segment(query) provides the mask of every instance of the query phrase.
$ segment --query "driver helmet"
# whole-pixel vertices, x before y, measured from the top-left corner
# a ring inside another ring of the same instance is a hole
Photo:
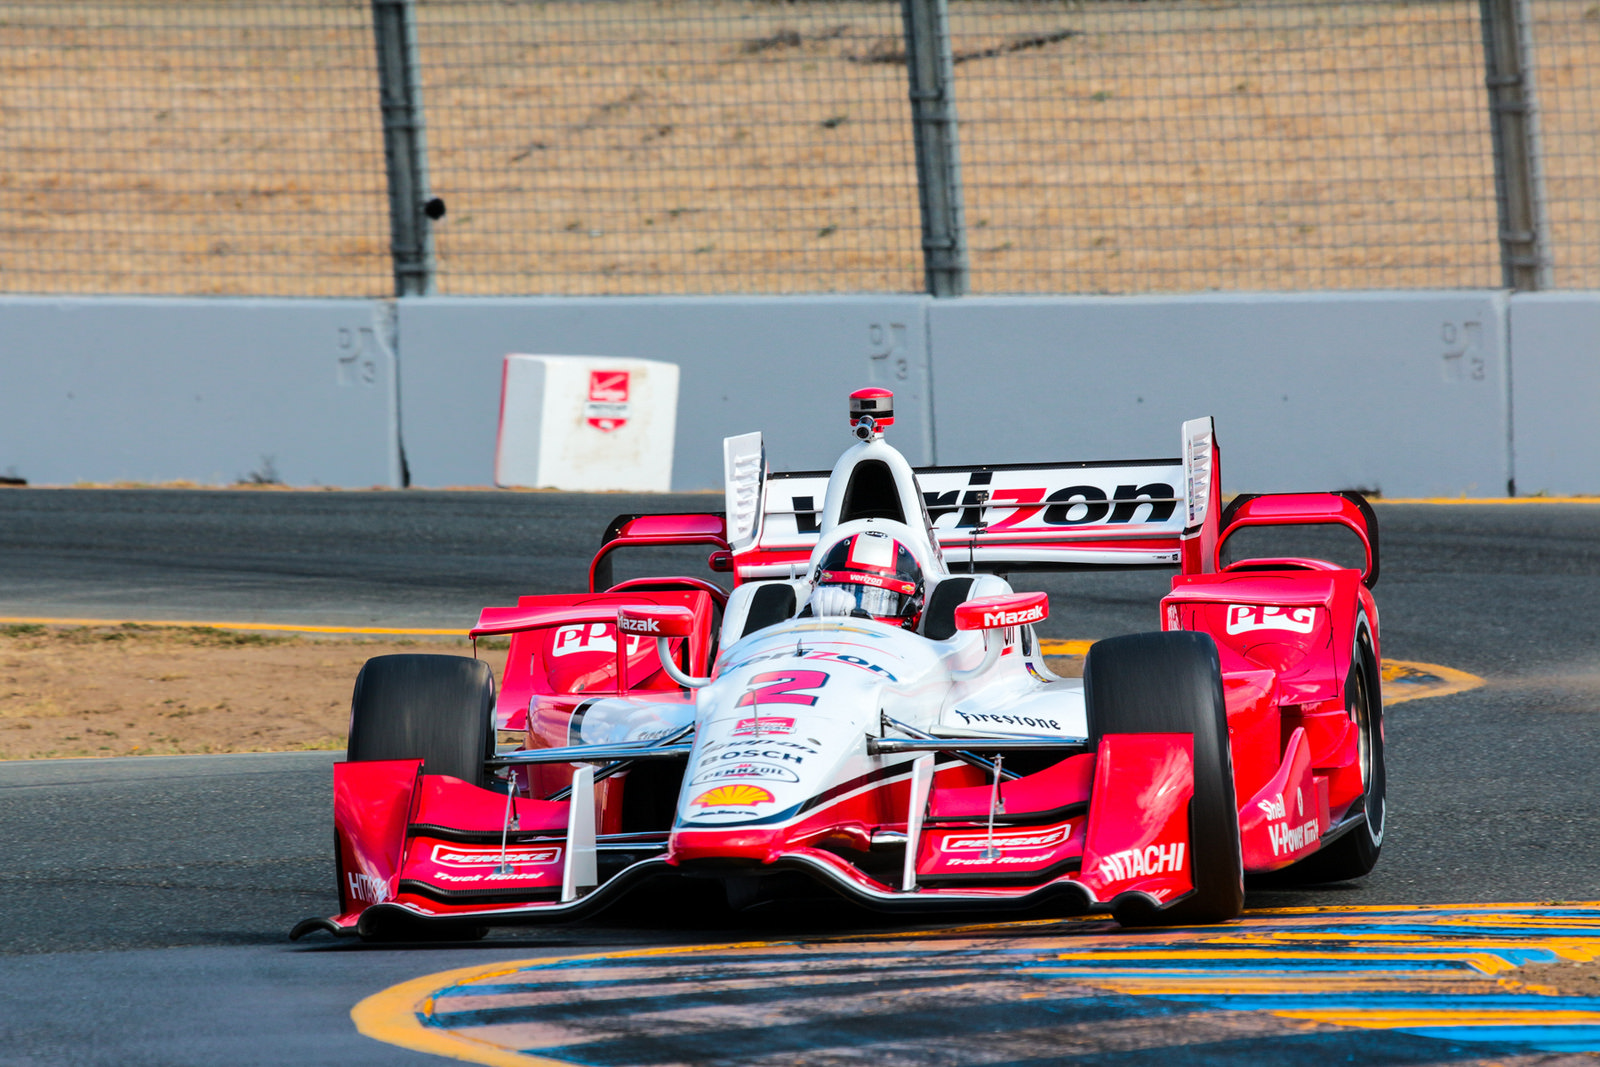
[[[811,599],[815,614],[867,616],[879,621],[909,628],[915,627],[922,611],[924,586],[921,569],[911,551],[889,533],[866,529],[841,540],[825,553],[813,577],[816,587]]]

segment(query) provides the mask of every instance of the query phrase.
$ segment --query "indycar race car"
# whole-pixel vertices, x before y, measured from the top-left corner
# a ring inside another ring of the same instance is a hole
[[[1180,459],[913,469],[882,435],[893,424],[892,394],[872,388],[851,395],[852,444],[830,473],[770,473],[759,433],[725,440],[725,513],[619,516],[605,533],[585,593],[534,596],[483,611],[472,636],[510,635],[500,691],[486,663],[465,656],[401,655],[370,659],[355,682],[347,758],[333,772],[340,913],[295,928],[364,936],[581,918],[658,878],[721,880],[734,906],[760,901],[773,887],[803,883],[884,912],[1048,909],[1060,914],[1110,912],[1123,924],[1226,921],[1241,913],[1245,873],[1281,871],[1306,881],[1348,880],[1372,869],[1383,839],[1385,785],[1375,582],[1379,567],[1376,517],[1354,492],[1239,496],[1223,508],[1212,419],[1184,423]],[[1177,568],[1156,632],[1102,639],[1088,648],[1081,679],[1056,676],[1034,632],[1051,610],[1045,593],[1015,591],[1003,575],[1025,569]],[[1240,530],[1309,525],[1339,527],[1358,538],[1365,561],[1359,570],[1312,558],[1232,558],[1223,549]],[[709,545],[711,571],[731,576],[731,590],[692,576],[611,581],[615,552],[659,545]]]

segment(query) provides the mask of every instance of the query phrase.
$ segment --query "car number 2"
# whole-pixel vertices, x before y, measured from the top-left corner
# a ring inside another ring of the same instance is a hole
[[[797,691],[809,689],[819,689],[827,683],[828,676],[825,672],[810,670],[763,672],[750,680],[753,688],[743,694],[736,705],[741,707],[770,704],[797,704],[811,706],[817,703],[818,697]]]

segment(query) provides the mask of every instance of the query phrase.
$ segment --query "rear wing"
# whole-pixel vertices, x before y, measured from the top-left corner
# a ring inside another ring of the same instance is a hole
[[[1220,500],[1217,479],[1217,451],[1211,418],[1184,423],[1182,456],[1173,459],[926,467],[913,471],[931,529],[951,571],[1069,570],[1086,568],[1177,567],[1192,571],[1214,570]],[[726,441],[727,536],[739,580],[786,576],[803,567],[819,537],[829,472],[768,473],[759,433]]]

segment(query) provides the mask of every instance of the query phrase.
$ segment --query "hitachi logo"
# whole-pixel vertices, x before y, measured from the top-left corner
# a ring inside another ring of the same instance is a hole
[[[1135,877],[1182,872],[1186,847],[1182,842],[1165,845],[1150,845],[1143,849],[1132,849],[1109,854],[1100,861],[1099,873],[1106,882],[1124,881]]]
[[[983,627],[988,628],[1021,625],[1039,621],[1045,617],[1045,608],[1037,605],[1028,609],[1013,611],[983,612]]]
[[[356,899],[378,904],[385,902],[389,896],[387,881],[372,875],[346,872],[347,882],[351,896]]]
[[[625,615],[620,615],[618,623],[619,629],[626,633],[647,634],[660,634],[660,623],[658,619],[652,618],[638,618]]]

